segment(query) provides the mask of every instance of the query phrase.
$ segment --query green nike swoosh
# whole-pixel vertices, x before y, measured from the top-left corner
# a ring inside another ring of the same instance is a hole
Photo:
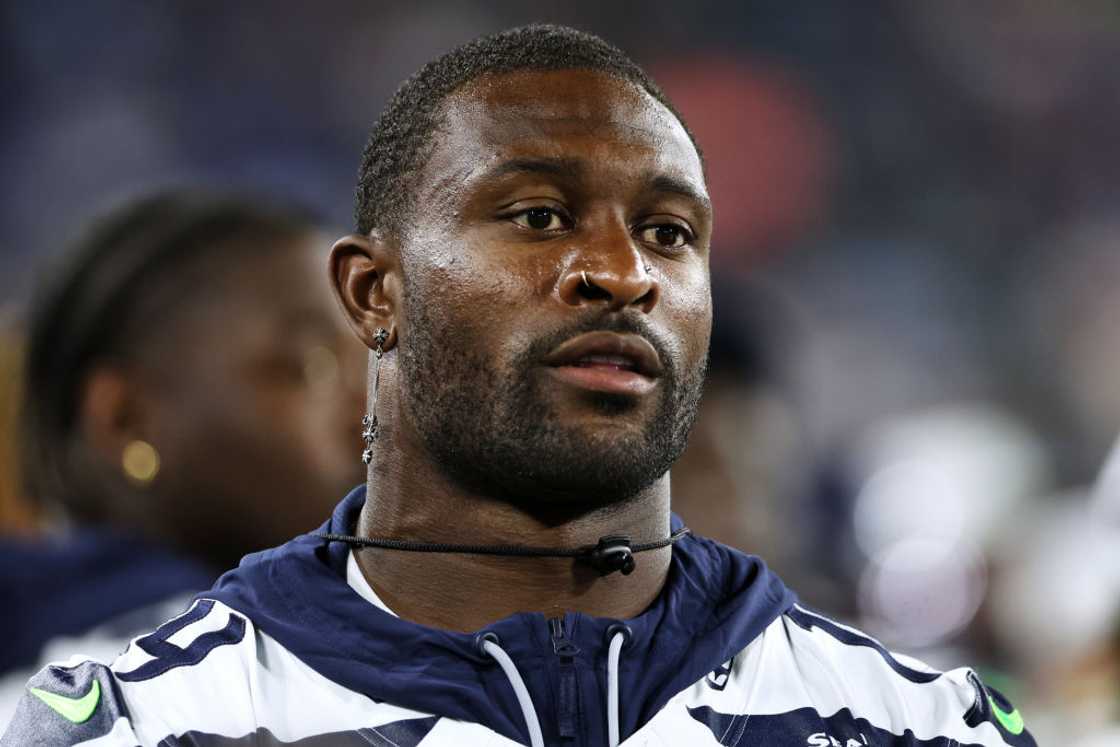
[[[1017,708],[1008,713],[1004,711],[997,705],[993,699],[989,695],[989,701],[993,711],[999,722],[1003,728],[1013,735],[1019,735],[1024,729],[1024,721]]]
[[[75,724],[83,723],[90,718],[96,709],[100,698],[100,688],[98,680],[94,680],[87,694],[80,698],[72,698],[45,691],[37,688],[31,688],[30,692],[52,709],[63,717]]]

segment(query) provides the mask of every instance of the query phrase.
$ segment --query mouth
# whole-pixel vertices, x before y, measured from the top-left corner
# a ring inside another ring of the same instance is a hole
[[[635,396],[643,395],[655,388],[664,368],[656,351],[648,341],[637,335],[600,331],[580,335],[563,343],[545,358],[545,362],[554,376],[565,383],[585,390]]]

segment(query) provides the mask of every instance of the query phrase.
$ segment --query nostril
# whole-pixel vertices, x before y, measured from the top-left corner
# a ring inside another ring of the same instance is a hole
[[[592,282],[582,283],[579,286],[578,291],[581,297],[587,300],[594,301],[600,300],[607,301],[611,300],[612,296],[610,292]]]

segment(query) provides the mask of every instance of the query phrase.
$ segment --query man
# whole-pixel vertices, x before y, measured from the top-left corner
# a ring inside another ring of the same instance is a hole
[[[96,217],[54,261],[30,308],[18,436],[24,455],[22,484],[45,522],[37,536],[0,537],[0,715],[0,729],[11,720],[29,677],[48,663],[77,652],[110,661],[134,638],[165,621],[247,552],[267,548],[317,525],[362,469],[344,450],[353,437],[352,411],[362,406],[364,350],[339,318],[329,285],[318,275],[326,254],[318,222],[302,208],[257,197],[180,188],[144,195]]]
[[[376,125],[365,153],[357,202],[358,233],[336,243],[329,269],[352,328],[373,352],[366,433],[369,483],[346,498],[322,531],[246,559],[183,615],[135,642],[111,667],[76,659],[37,674],[4,744],[189,745],[681,745],[1033,744],[1015,710],[967,670],[939,673],[890,653],[864,635],[804,610],[759,560],[682,532],[670,513],[669,468],[682,451],[700,398],[711,317],[707,255],[712,222],[700,155],[683,124],[650,80],[622,53],[594,37],[558,27],[533,26],[474,41],[429,64],[402,87]]]

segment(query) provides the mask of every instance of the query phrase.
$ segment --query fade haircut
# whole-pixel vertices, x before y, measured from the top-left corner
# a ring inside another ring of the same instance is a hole
[[[663,105],[681,122],[695,146],[695,140],[680,115],[646,73],[622,51],[598,37],[563,26],[534,24],[479,38],[430,61],[399,87],[372,129],[362,157],[356,194],[355,219],[358,232],[365,235],[376,229],[399,234],[414,204],[416,189],[415,179],[425,166],[433,148],[433,135],[439,120],[443,102],[458,89],[482,76],[528,70],[585,69],[604,73],[635,84]]]

